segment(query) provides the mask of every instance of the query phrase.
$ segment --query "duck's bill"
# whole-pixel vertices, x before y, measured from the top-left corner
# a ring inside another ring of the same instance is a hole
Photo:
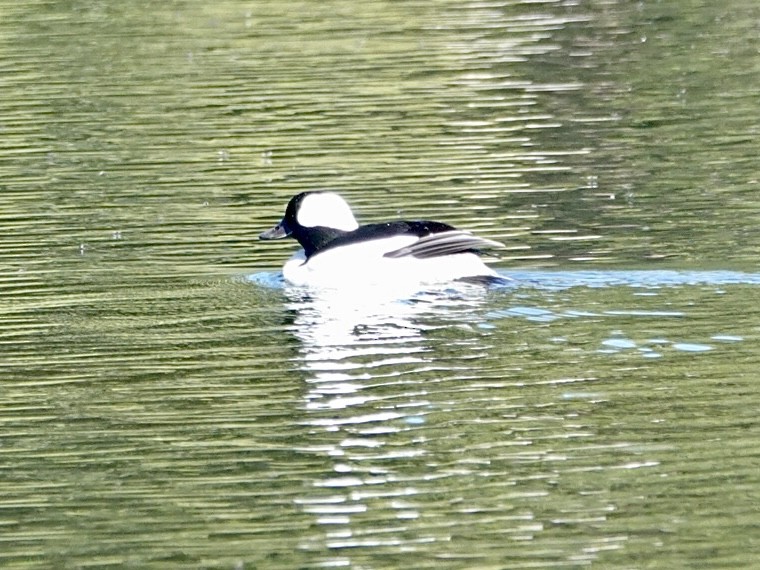
[[[288,230],[283,222],[280,223],[268,230],[260,234],[259,237],[260,240],[273,240],[286,238],[292,233]]]

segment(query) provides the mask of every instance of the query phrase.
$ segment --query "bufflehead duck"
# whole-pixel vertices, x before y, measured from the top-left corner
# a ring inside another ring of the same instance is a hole
[[[395,221],[363,225],[358,224],[348,204],[337,194],[330,192],[302,192],[289,201],[283,218],[275,227],[259,235],[260,240],[272,240],[293,236],[303,247],[283,266],[283,277],[292,285],[340,288],[348,284],[391,284],[398,281],[422,283],[444,283],[458,280],[487,284],[506,280],[484,264],[478,254],[483,249],[504,248],[502,243],[478,237],[441,222],[429,221]]]

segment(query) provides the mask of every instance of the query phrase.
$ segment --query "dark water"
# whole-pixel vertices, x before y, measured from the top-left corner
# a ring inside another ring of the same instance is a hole
[[[93,2],[0,2],[0,566],[10,568],[559,568],[751,568],[760,554],[759,299],[758,118],[760,10],[753,1],[656,2]],[[294,244],[256,242],[257,233],[274,224],[291,194],[316,187],[339,190],[365,222],[400,217],[440,219],[509,245],[497,268],[515,283],[490,290],[452,288],[399,300],[366,295],[313,297],[283,286],[278,271]]]

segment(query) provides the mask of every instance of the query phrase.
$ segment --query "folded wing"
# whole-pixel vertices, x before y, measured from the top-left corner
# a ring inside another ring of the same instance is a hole
[[[477,253],[484,249],[505,248],[503,244],[495,241],[475,236],[465,231],[451,229],[453,230],[433,233],[422,237],[413,244],[385,253],[383,257],[396,258],[411,256],[418,258],[429,258],[460,253],[473,252]]]

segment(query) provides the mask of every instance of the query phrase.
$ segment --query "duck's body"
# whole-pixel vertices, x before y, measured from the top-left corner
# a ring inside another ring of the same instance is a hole
[[[291,199],[281,222],[270,230],[261,234],[260,239],[277,239],[293,236],[304,248],[287,261],[283,269],[283,277],[293,285],[337,288],[351,284],[365,284],[390,285],[412,282],[422,284],[442,283],[460,280],[487,282],[502,279],[482,261],[478,254],[479,250],[504,246],[500,243],[477,237],[441,222],[425,221],[397,221],[359,226],[345,201],[336,194],[328,192],[304,192]]]

